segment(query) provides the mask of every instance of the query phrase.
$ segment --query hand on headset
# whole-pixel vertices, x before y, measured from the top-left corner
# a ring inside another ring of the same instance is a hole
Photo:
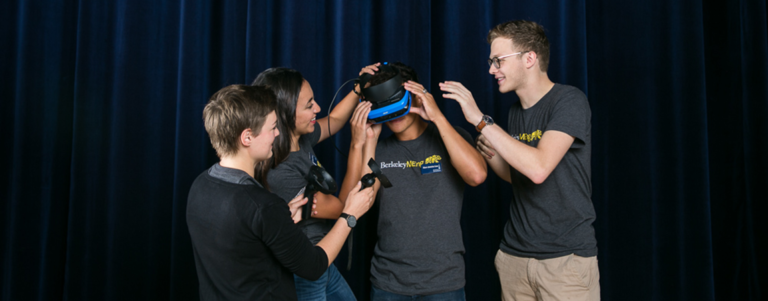
[[[371,75],[375,75],[375,73],[379,70],[378,66],[382,64],[377,62],[377,63],[363,67],[359,73],[359,76],[361,76],[365,73],[367,73]],[[355,93],[359,95],[360,95],[361,91],[361,89],[356,83],[355,88]]]
[[[359,103],[355,109],[351,118],[350,117],[351,137],[351,143],[360,147],[364,145],[366,138],[366,131],[370,126],[367,118],[369,113],[371,109],[371,103],[367,101],[364,101]]]
[[[424,120],[431,121],[440,118],[444,118],[444,116],[437,105],[433,96],[427,92],[421,84],[411,81],[409,81],[404,84],[405,89],[412,93],[416,99],[412,102],[411,113],[418,113]]]
[[[377,62],[377,63],[363,67],[359,73],[359,76],[363,74],[364,73],[368,73],[372,75],[375,75],[375,71],[376,73],[379,69],[377,68],[382,64]]]
[[[379,67],[382,63],[376,63],[374,64],[363,67],[359,73],[359,76],[361,76],[365,73],[367,73],[371,75],[375,75],[375,72],[379,71],[378,65]],[[361,89],[356,83],[354,89],[355,94],[360,95],[361,95]]]
[[[377,141],[382,129],[382,124],[380,123],[378,124],[370,124],[370,125],[366,130],[366,142],[370,143],[374,143],[377,142]]]

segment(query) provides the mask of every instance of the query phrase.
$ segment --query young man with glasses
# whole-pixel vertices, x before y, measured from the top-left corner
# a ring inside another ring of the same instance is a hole
[[[470,92],[461,83],[448,81],[440,84],[444,97],[456,100],[461,106],[467,121],[474,125],[481,134],[477,140],[477,147],[495,173],[513,186],[513,197],[510,207],[510,219],[505,226],[503,238],[495,262],[501,280],[503,300],[600,300],[599,273],[597,265],[597,247],[593,225],[595,213],[591,198],[591,111],[586,96],[578,88],[554,83],[548,78],[549,44],[542,26],[530,21],[511,21],[498,25],[490,30],[487,38],[490,45],[489,73],[495,77],[501,93],[515,91],[521,101],[512,105],[506,132],[480,111]]]

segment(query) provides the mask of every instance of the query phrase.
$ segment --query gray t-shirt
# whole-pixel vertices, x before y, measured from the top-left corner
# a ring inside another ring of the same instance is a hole
[[[545,131],[560,131],[572,136],[576,139],[560,162],[544,182],[537,185],[524,175],[510,167],[513,190],[513,197],[510,207],[510,219],[505,226],[503,240],[500,245],[502,251],[516,256],[543,259],[559,257],[573,253],[580,256],[587,257],[598,255],[594,229],[592,225],[596,215],[591,198],[591,111],[586,96],[577,88],[565,85],[556,84],[536,105],[524,110],[518,102],[510,108],[508,130],[510,135],[529,146],[536,147]]]
[[[376,159],[382,171],[392,183],[393,187],[380,189],[377,197],[380,208],[378,224],[378,241],[375,247],[371,270],[373,286],[392,293],[411,295],[424,295],[446,292],[462,288],[465,284],[464,248],[460,220],[464,188],[464,181],[451,164],[450,158],[436,126],[430,123],[424,133],[414,141],[398,141],[393,135],[377,144]],[[455,128],[467,142],[473,143],[468,133],[460,128]]]
[[[299,141],[300,150],[290,153],[285,161],[281,163],[274,169],[269,171],[267,178],[272,193],[276,194],[288,203],[299,194],[303,194],[303,190],[307,184],[305,177],[311,166],[318,165],[322,167],[315,156],[312,147],[318,143],[321,133],[320,125],[316,123],[315,129],[312,133],[299,137]],[[311,218],[310,219],[301,221],[298,225],[313,244],[317,244],[330,230],[331,226],[326,224],[326,220]]]

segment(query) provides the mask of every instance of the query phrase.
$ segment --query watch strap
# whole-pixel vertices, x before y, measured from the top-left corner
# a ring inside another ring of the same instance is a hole
[[[481,132],[484,127],[488,125],[487,121],[486,123],[486,119],[488,119],[493,120],[487,115],[483,115],[480,122],[476,125],[476,130],[479,132]]]
[[[340,215],[340,218],[344,218],[346,220],[347,224],[350,228],[354,228],[356,224],[356,219],[353,215],[347,214],[342,212]],[[349,219],[351,218],[352,220]]]
[[[485,120],[481,120],[481,122],[477,125],[476,126],[476,130],[479,132],[483,131],[482,130],[486,125],[486,124]]]

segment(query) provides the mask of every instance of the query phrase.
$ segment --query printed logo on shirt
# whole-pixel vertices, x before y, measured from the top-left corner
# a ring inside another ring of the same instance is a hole
[[[434,164],[438,163],[442,160],[441,156],[437,155],[432,155],[423,160],[419,161],[410,160],[403,162],[399,161],[395,162],[394,161],[386,162],[380,162],[380,169],[393,168],[398,168],[402,169],[411,168],[421,168],[425,164]]]
[[[421,167],[421,173],[422,175],[434,173],[438,173],[442,172],[442,167],[441,163],[433,163],[429,164],[423,164]]]
[[[513,136],[513,138],[519,141],[522,141],[531,142],[535,140],[540,140],[542,136],[542,134],[541,130],[537,130],[529,134],[525,133],[521,133],[518,135]]]
[[[317,158],[317,157],[310,153],[309,156],[310,156],[310,160],[314,166],[323,167],[319,162]]]

